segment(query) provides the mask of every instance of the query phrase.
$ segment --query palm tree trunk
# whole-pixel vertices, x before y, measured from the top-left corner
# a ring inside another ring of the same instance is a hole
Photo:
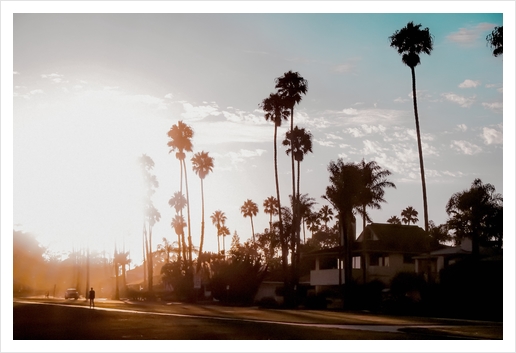
[[[298,231],[297,223],[298,221],[298,213],[296,188],[295,175],[295,165],[294,161],[293,140],[291,142],[291,148],[292,150],[290,154],[291,158],[292,187],[292,224],[291,247],[292,247],[291,260],[292,279],[295,283],[296,279],[296,270],[297,264],[296,255],[298,250],[296,246],[297,245]],[[291,108],[290,131],[292,137],[293,137],[294,115],[294,103]]]
[[[204,208],[204,199],[203,184],[203,180],[201,177],[201,203],[202,213],[201,220],[202,218],[201,225],[201,236],[199,249],[199,253],[197,265],[197,272],[199,272],[201,263],[199,261],[202,255],[204,239],[204,228],[205,224],[204,219],[205,215]]]
[[[279,233],[280,241],[282,249],[282,264],[284,279],[284,288],[286,289],[288,285],[288,257],[287,259],[288,252],[288,248],[283,232],[283,228],[281,210],[281,206],[279,184],[278,172],[277,159],[277,126],[275,123],[274,138],[274,158],[275,176],[275,180],[277,197],[278,207],[279,229]]]
[[[191,231],[190,212],[188,183],[187,178],[186,165],[184,159],[183,160],[184,167],[185,183],[186,192],[187,208],[187,216],[188,238],[188,242],[189,264],[189,268],[192,268],[192,251],[193,249],[192,244]]]
[[[422,147],[420,131],[419,122],[418,112],[417,107],[416,88],[416,84],[415,71],[414,67],[411,67],[412,80],[413,102],[415,117],[416,128],[418,148],[419,156],[422,185],[423,197],[424,209],[425,231],[428,232],[429,228],[428,213],[427,200],[426,185],[424,168]]]
[[[148,245],[149,243],[148,250],[148,263],[147,267],[148,271],[148,291],[152,293],[153,287],[153,261],[151,240],[152,238],[152,228],[149,224],[149,232]]]
[[[143,232],[143,272],[144,280],[143,284],[145,285],[147,282],[147,272],[146,266],[147,264],[146,259],[147,249],[146,230],[145,223],[144,221]]]
[[[250,217],[252,229],[252,233],[253,243],[255,242],[255,238],[254,227],[252,214]]]

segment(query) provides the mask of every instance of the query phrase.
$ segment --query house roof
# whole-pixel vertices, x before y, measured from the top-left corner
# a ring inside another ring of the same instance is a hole
[[[429,252],[444,247],[440,245],[419,226],[411,225],[402,225],[392,224],[374,223],[367,226],[357,239],[354,245],[354,251],[359,252],[365,251],[372,252],[398,252],[408,254],[419,254]]]

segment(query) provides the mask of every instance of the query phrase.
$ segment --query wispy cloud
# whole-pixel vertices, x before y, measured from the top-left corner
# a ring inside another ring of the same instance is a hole
[[[464,132],[467,131],[468,128],[467,127],[465,124],[459,124],[458,126],[457,124],[457,129]]]
[[[485,127],[484,126],[481,136],[483,138],[484,142],[486,145],[497,144],[503,144],[503,129],[502,125],[499,125],[495,127],[497,128]]]
[[[476,96],[468,97],[461,96],[453,93],[443,93],[442,96],[447,100],[454,103],[458,104],[462,107],[469,107],[475,102]]]
[[[63,81],[63,79],[64,75],[56,73],[52,73],[50,74],[42,74],[41,77],[45,79],[49,79],[54,83],[64,83],[68,81]]]
[[[36,90],[31,90],[30,93],[32,95],[38,94],[42,94],[44,93],[43,90],[39,89],[34,89]]]
[[[475,81],[468,79],[467,79],[458,85],[459,88],[473,88],[477,87],[481,84],[480,81],[477,80]]]
[[[503,110],[503,103],[501,102],[495,102],[491,103],[483,102],[482,105],[484,108],[489,109],[496,112],[502,112]]]
[[[467,155],[471,155],[475,154],[480,153],[482,149],[478,146],[470,142],[462,140],[457,141],[453,140],[450,147],[454,149]]]
[[[171,99],[175,96],[171,93],[169,93],[165,95],[164,98]]]
[[[336,65],[333,67],[333,71],[339,73],[343,74],[356,72],[357,63],[359,60],[359,58],[351,58],[344,62]]]
[[[495,24],[485,23],[480,23],[475,26],[471,26],[466,28],[461,28],[456,32],[449,34],[446,38],[451,41],[457,43],[461,45],[470,45],[474,43],[481,38],[484,33],[485,32],[494,28]]]

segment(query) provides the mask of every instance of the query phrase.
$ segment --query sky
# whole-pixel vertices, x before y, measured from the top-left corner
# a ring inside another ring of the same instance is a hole
[[[179,164],[174,153],[169,153],[167,131],[180,120],[194,128],[193,153],[187,155],[193,244],[199,246],[201,215],[200,181],[191,168],[190,158],[197,152],[206,151],[214,158],[214,170],[205,179],[206,251],[217,251],[216,230],[209,217],[216,209],[225,212],[231,235],[236,231],[242,241],[251,237],[250,219],[242,216],[239,209],[247,198],[257,203],[260,211],[253,220],[257,233],[268,227],[268,216],[263,211],[263,200],[275,194],[273,155],[273,125],[266,121],[258,104],[275,90],[275,79],[292,69],[308,80],[308,92],[295,108],[294,123],[313,133],[313,153],[306,156],[301,166],[301,191],[316,199],[315,211],[327,203],[321,197],[329,183],[328,164],[341,158],[346,162],[374,161],[392,173],[390,177],[397,189],[387,189],[382,210],[370,211],[373,222],[384,222],[410,205],[419,212],[419,225],[424,227],[423,206],[411,89],[410,69],[401,62],[401,57],[389,44],[388,37],[411,21],[429,28],[435,42],[431,55],[421,55],[421,65],[416,67],[417,95],[428,193],[429,219],[440,225],[446,221],[445,205],[453,193],[468,189],[475,178],[494,185],[498,193],[504,193],[503,133],[504,57],[494,57],[484,38],[496,27],[504,24],[502,13],[323,13],[124,13],[15,13],[13,19],[13,122],[13,229],[33,232],[43,244],[58,253],[84,246],[111,253],[115,243],[131,252],[133,263],[141,262],[141,175],[135,160],[144,153],[153,159],[159,187],[152,199],[162,217],[153,230],[154,246],[163,238],[178,239],[170,226],[174,211],[167,202],[179,188]],[[280,186],[283,204],[292,190],[290,160],[282,146],[279,150]],[[279,128],[278,143],[284,138],[288,123]],[[362,231],[361,218],[357,219],[357,235]]]
[[[129,250],[134,263],[141,263],[141,179],[136,159],[144,153],[153,159],[159,186],[152,200],[162,216],[154,228],[153,244],[177,238],[170,225],[173,213],[167,202],[179,188],[179,165],[174,153],[169,153],[167,131],[180,120],[194,128],[194,153],[204,151],[214,158],[214,171],[205,178],[206,228],[205,251],[217,251],[216,230],[208,217],[217,209],[226,213],[228,228],[243,241],[251,237],[250,219],[242,216],[239,209],[247,198],[259,204],[260,213],[253,220],[257,233],[268,227],[268,216],[263,213],[263,200],[275,194],[273,155],[273,125],[265,120],[258,104],[275,90],[275,79],[291,69],[308,80],[308,92],[295,108],[294,123],[311,131],[315,145],[301,166],[301,191],[316,199],[315,211],[327,203],[321,197],[329,183],[328,164],[340,158],[345,162],[375,161],[390,172],[397,189],[387,189],[382,210],[370,211],[373,222],[384,222],[410,205],[419,212],[419,226],[424,227],[422,194],[412,101],[410,69],[401,62],[401,56],[390,46],[388,37],[411,21],[429,28],[435,42],[431,55],[423,55],[416,69],[417,93],[428,194],[429,219],[440,225],[446,221],[445,205],[453,193],[468,189],[476,177],[506,196],[506,207],[514,209],[514,47],[507,47],[503,56],[495,58],[485,39],[495,26],[505,25],[506,42],[514,43],[514,2],[317,2],[193,3],[2,2],[2,235],[12,232],[9,219],[13,218],[13,229],[30,232],[54,253],[65,254],[75,248],[87,246],[98,251],[112,252],[115,244]],[[193,242],[198,247],[201,221],[200,179],[192,172],[189,153],[187,160]],[[291,189],[290,160],[282,147],[278,150],[281,197],[286,201]],[[11,238],[2,236],[2,259],[10,258]],[[287,123],[278,130],[279,144],[286,131]],[[513,249],[513,238],[507,237],[506,248]],[[362,231],[361,218],[357,219],[357,235]],[[514,230],[513,221],[505,219],[507,228]]]

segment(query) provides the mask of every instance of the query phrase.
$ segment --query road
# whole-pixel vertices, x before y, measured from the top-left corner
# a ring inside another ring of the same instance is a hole
[[[90,309],[87,302],[83,299],[67,301],[59,298],[25,298],[13,300],[13,340],[20,340],[499,340],[503,339],[503,323],[374,315],[366,313],[356,313],[310,310],[281,310],[259,309],[255,307],[232,307],[216,305],[195,305],[180,303],[158,303],[154,304],[105,300],[96,300],[96,308]]]

